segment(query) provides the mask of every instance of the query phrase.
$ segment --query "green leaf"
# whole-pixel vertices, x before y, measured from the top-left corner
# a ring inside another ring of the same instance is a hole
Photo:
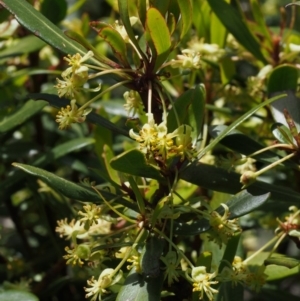
[[[297,90],[298,74],[298,69],[295,67],[291,65],[280,65],[271,71],[268,78],[267,89],[269,95],[273,93],[286,91],[288,90],[295,91]]]
[[[147,58],[146,56],[141,49],[139,44],[135,37],[130,21],[128,10],[128,0],[118,0],[118,5],[119,9],[120,17],[128,35],[131,41],[134,45],[145,62],[149,60]]]
[[[221,80],[223,85],[227,84],[233,79],[236,74],[236,68],[234,63],[231,58],[227,57],[225,57],[221,59],[219,63],[220,65],[221,76]]]
[[[239,13],[234,7],[223,0],[207,0],[210,6],[213,11],[217,16],[230,33],[236,38],[238,42],[254,55],[259,60],[266,64],[267,62],[261,51],[261,46],[257,40],[254,37],[245,23],[244,23],[243,18]]]
[[[155,71],[163,64],[168,57],[170,52],[171,46],[171,40],[170,33],[168,27],[164,18],[158,10],[154,8],[150,8],[147,12],[146,24],[146,28],[150,36],[155,48],[156,52],[156,58],[154,70]]]
[[[198,156],[200,158],[207,152],[213,149],[215,145],[216,145],[226,136],[243,122],[253,115],[256,111],[265,106],[287,95],[283,94],[271,98],[254,107],[232,123],[232,124],[228,127],[215,139],[201,151],[200,152]]]
[[[271,110],[274,120],[288,127],[289,129],[289,124],[288,124],[283,112],[285,108],[286,109],[290,115],[296,125],[298,132],[300,131],[300,100],[296,95],[294,91],[286,91],[286,96],[283,97],[271,104]],[[279,93],[275,93],[275,95],[277,94]]]
[[[227,34],[227,30],[225,27],[216,15],[217,14],[213,13],[211,14],[210,23],[210,43],[215,44],[217,44],[220,48],[224,48],[224,45],[226,40]],[[226,0],[227,3],[230,1]]]
[[[151,236],[147,239],[144,250],[142,253],[141,263],[143,275],[147,278],[156,278],[161,274],[160,265],[160,258],[163,252],[164,243],[164,239],[158,238],[154,236]]]
[[[272,257],[267,259],[264,261],[264,265],[268,266],[269,265],[276,265],[286,267],[290,269],[297,267],[299,268],[300,262],[298,259],[288,257],[280,255],[278,256],[272,256]]]
[[[161,291],[164,278],[162,271],[159,276],[160,277],[146,279],[140,274],[135,272],[134,267],[130,272],[126,279],[124,284],[121,288],[118,294],[116,301],[122,301],[126,300],[135,301],[147,300],[148,301],[155,301],[160,300]]]
[[[264,146],[256,141],[250,137],[236,130],[234,130],[222,139],[220,143],[230,149],[247,156],[264,148]],[[272,163],[282,158],[270,149],[252,157],[259,161],[267,163]],[[210,126],[209,131],[210,135],[214,138],[218,137],[227,127],[224,125],[217,126]]]
[[[193,129],[195,134],[194,135],[194,141],[198,139],[202,131],[202,126],[204,113],[205,99],[205,90],[203,85],[197,85],[196,87],[185,92],[178,98],[174,104],[174,108],[168,113],[167,119],[168,131],[171,132],[178,128],[177,120],[176,116],[176,112],[179,120],[179,124],[186,124],[190,125]]]
[[[43,0],[42,4],[41,5],[41,13],[48,19],[55,24],[57,24],[65,18],[67,11],[67,4],[65,0]]]
[[[36,301],[40,300],[36,296],[31,293],[23,291],[15,290],[8,290],[6,291],[1,291],[0,294],[0,300],[3,301]]]
[[[122,172],[132,175],[156,179],[161,181],[163,178],[158,169],[151,165],[147,163],[145,155],[138,150],[135,149],[125,152],[111,160],[110,165],[115,169]]]
[[[280,143],[287,144],[293,144],[294,139],[289,128],[286,126],[280,123],[276,123],[274,124],[273,124],[271,129],[274,136]]]
[[[99,31],[98,33],[100,37],[104,39],[111,47],[115,55],[125,67],[130,67],[130,65],[127,59],[127,55],[126,44],[124,40],[118,31],[111,27],[107,26]]]
[[[47,43],[51,45],[64,53],[71,54],[79,53],[83,55],[86,53],[86,49],[81,46],[81,45],[66,37],[62,31],[39,12],[31,5],[27,1],[23,0],[0,0],[0,4],[1,4],[13,14],[20,24],[21,24],[29,30],[35,35],[43,40]],[[91,59],[92,63],[99,64],[95,59]]]
[[[225,301],[240,300],[244,300],[244,287],[239,282],[237,285],[233,285],[233,283],[231,282],[222,282],[219,288],[218,289],[219,293],[217,295],[216,301]]]
[[[251,195],[248,191],[244,190],[236,195],[226,203],[229,209],[230,214],[229,219],[233,219],[242,216],[255,210],[259,207],[263,205],[269,198],[270,194],[268,193],[261,195]],[[204,218],[191,223],[180,223],[176,222],[174,229],[174,234],[181,235],[195,235],[206,231],[210,228],[209,221]],[[224,214],[224,206],[219,206],[216,210],[220,215]]]
[[[180,24],[181,28],[180,33],[180,39],[182,39],[187,33],[191,26],[192,22],[192,17],[191,19],[192,13],[192,4],[190,0],[177,0],[178,5],[180,10],[181,15]]]
[[[299,274],[300,269],[299,268],[299,260],[297,266],[294,261],[293,264],[290,260],[289,267],[287,267],[283,265],[271,264],[267,265],[265,270],[264,272],[267,276],[267,280],[270,281],[280,280],[281,279],[286,278],[293,275]],[[262,266],[265,262],[269,260],[268,258],[270,254],[269,252],[261,252],[251,259],[248,263],[248,267],[255,266]],[[279,262],[283,263],[285,256],[276,253],[271,256],[275,258],[278,258]],[[281,262],[280,258],[282,258]],[[288,259],[286,262],[291,258]]]
[[[273,48],[272,41],[272,37],[270,33],[270,31],[267,26],[265,20],[261,7],[257,0],[251,0],[250,2],[251,4],[252,12],[255,22],[258,24],[260,33],[264,38],[266,42],[267,46],[270,50]]]
[[[214,166],[201,163],[193,163],[180,172],[180,178],[193,184],[213,190],[231,194],[235,194],[241,190],[241,185],[239,181],[241,175]],[[246,189],[250,194],[257,195],[262,195],[271,191],[271,196],[274,206],[278,207],[281,203],[286,208],[292,205],[300,206],[300,194],[297,192],[289,188],[257,181]]]
[[[29,35],[18,40],[17,43],[14,43],[10,46],[1,51],[0,52],[0,58],[15,56],[16,56],[33,52],[39,50],[46,45],[45,43],[36,37],[32,35]]]
[[[17,167],[31,175],[40,178],[51,187],[59,192],[69,198],[86,202],[102,203],[102,201],[97,193],[93,189],[73,183],[54,174],[42,169],[33,166],[17,163],[13,163],[13,166]],[[118,203],[135,210],[137,206],[135,206],[126,200],[120,197],[106,191],[101,191],[101,193],[107,201],[115,199],[115,203]]]
[[[161,14],[164,15],[165,15],[168,9],[170,0],[163,0],[165,1],[157,0],[152,0],[150,1],[151,3],[151,7],[153,7],[160,11]]]
[[[143,26],[145,27],[146,17],[146,11],[147,7],[146,4],[146,0],[138,0],[138,11],[140,20]]]
[[[104,127],[114,132],[125,136],[129,136],[128,132],[118,127],[114,124],[105,118],[93,112],[92,112],[87,115],[87,116],[86,120],[90,122]],[[32,93],[27,96],[35,100],[40,100],[38,99],[46,100],[51,105],[57,108],[65,107],[70,104],[70,100],[65,98],[60,98],[56,95],[52,94],[40,93]]]
[[[47,102],[41,100],[39,101],[29,100],[19,109],[11,115],[6,117],[0,121],[0,133],[5,133],[11,130],[20,125],[33,116],[42,110],[47,104]]]

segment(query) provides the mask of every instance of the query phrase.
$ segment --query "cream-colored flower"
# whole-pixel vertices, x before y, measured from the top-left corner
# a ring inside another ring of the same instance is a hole
[[[201,66],[201,61],[199,52],[196,52],[190,49],[184,49],[183,51],[182,49],[182,54],[178,55],[177,54],[176,60],[171,61],[171,66],[174,68],[193,69],[199,69]]]
[[[215,289],[210,286],[218,283],[218,281],[211,281],[216,277],[217,273],[216,272],[212,273],[207,273],[206,271],[206,267],[204,266],[200,266],[198,267],[194,267],[191,274],[193,282],[193,291],[199,291],[200,293],[199,299],[202,300],[204,296],[204,293],[208,298],[209,300],[213,300],[214,294],[218,293],[218,290]]]
[[[57,221],[58,225],[55,230],[55,231],[59,233],[60,237],[61,237],[65,236],[67,240],[70,240],[74,234],[76,236],[82,234],[86,232],[83,225],[81,225],[79,221],[75,221],[73,218],[69,224],[66,219],[63,220]]]
[[[92,108],[90,108],[82,110],[77,107],[75,98],[70,103],[66,108],[61,108],[61,110],[57,113],[56,118],[56,122],[60,123],[59,124],[59,129],[65,129],[69,127],[72,123],[81,123],[85,121],[86,117],[92,110]]]
[[[103,270],[98,279],[99,280],[94,280],[94,276],[89,280],[87,282],[88,286],[91,286],[87,288],[86,287],[84,288],[87,293],[85,297],[88,298],[92,296],[91,301],[102,300],[102,295],[108,293],[107,288],[108,288],[122,280],[123,275],[121,269],[116,276],[115,274],[114,276],[114,269],[109,268],[104,270]]]
[[[131,91],[126,91],[123,95],[126,102],[124,105],[125,110],[128,112],[128,116],[131,112],[133,117],[136,113],[141,114],[143,111],[143,106],[144,108],[142,101],[138,92],[133,90],[129,90]]]

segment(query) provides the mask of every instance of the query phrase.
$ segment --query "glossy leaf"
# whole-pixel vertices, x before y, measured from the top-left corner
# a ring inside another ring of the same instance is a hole
[[[280,123],[277,123],[273,124],[271,129],[274,136],[280,143],[289,144],[293,144],[293,137],[288,127]]]
[[[240,178],[239,174],[222,169],[214,166],[201,163],[194,163],[187,167],[182,171],[180,173],[180,178],[184,179],[184,180],[199,186],[204,187],[208,189],[219,191],[231,194],[235,194],[241,190]],[[267,183],[257,181],[247,188],[247,190],[250,194],[257,195],[262,195],[266,193],[271,192],[272,201],[277,201],[273,204],[279,206],[281,201],[283,203],[285,208],[292,205],[300,206],[300,194],[293,190],[289,188],[284,187]]]
[[[92,111],[89,115],[88,113],[86,120],[97,125],[99,125],[104,127],[114,132],[125,136],[129,136],[128,132],[118,127],[114,124],[108,120],[101,116],[93,112]],[[31,93],[33,94],[29,94],[29,97],[36,100],[40,100],[41,99],[47,101],[51,105],[57,108],[65,107],[70,104],[70,100],[69,100],[65,98],[60,98],[56,95],[52,94],[40,93]]]
[[[226,203],[229,209],[230,214],[229,219],[233,219],[244,215],[255,210],[259,207],[263,205],[269,198],[270,194],[268,193],[261,195],[251,195],[248,191],[244,190],[235,196]],[[175,223],[174,233],[178,235],[195,235],[206,231],[210,228],[209,221],[205,218],[198,220],[191,223]],[[224,206],[219,206],[216,210],[220,215],[224,214]]]
[[[217,16],[230,33],[235,37],[237,41],[255,56],[256,58],[265,63],[267,63],[267,61],[263,55],[261,51],[261,47],[258,41],[254,37],[247,26],[244,22],[242,17],[234,7],[223,0],[206,0],[209,4],[213,11]]]
[[[156,58],[154,70],[157,70],[165,61],[168,57],[170,52],[171,46],[171,40],[170,33],[168,27],[164,18],[158,10],[154,8],[150,8],[147,12],[146,23],[146,27],[149,34],[154,45],[156,52]]]
[[[180,35],[180,39],[182,39],[187,33],[191,26],[192,22],[192,17],[191,19],[192,13],[192,5],[191,0],[177,0],[178,5],[180,10],[181,17],[180,18],[180,28],[181,26]]]
[[[61,21],[65,18],[67,11],[67,4],[66,0],[44,0],[41,5],[41,13],[52,22],[55,24],[59,23]]]
[[[269,95],[273,95],[273,93],[286,91],[290,90],[291,91],[296,91],[297,87],[298,75],[298,69],[295,67],[291,65],[281,65],[277,67],[269,74],[267,88]]]
[[[58,176],[45,170],[32,166],[24,164],[17,163],[13,163],[13,166],[17,167],[31,175],[37,177],[41,179],[51,187],[59,192],[69,198],[86,202],[103,203],[98,194],[92,189],[85,186],[82,186],[69,181]],[[115,199],[115,203],[123,204],[123,205],[132,209],[137,208],[132,204],[119,196],[117,196],[106,191],[101,191],[101,193],[107,201]]]
[[[228,148],[246,156],[258,151],[264,148],[264,146],[256,141],[250,137],[236,130],[234,130],[222,139],[220,143]],[[276,161],[280,159],[281,157],[271,150],[268,150],[253,157],[257,160],[262,162],[271,163]],[[214,138],[218,137],[227,127],[223,125],[217,126],[210,126],[209,131],[210,135]]]
[[[20,24],[21,24],[29,30],[35,35],[51,45],[64,53],[71,54],[79,53],[83,55],[86,53],[86,49],[84,47],[65,36],[63,32],[55,25],[39,12],[35,10],[33,6],[24,0],[0,0],[0,4],[1,4],[13,14]],[[96,64],[99,63],[95,60],[91,59],[92,62]]]
[[[297,127],[298,131],[300,131],[300,100],[296,95],[294,91],[286,91],[286,96],[281,98],[275,102],[271,105],[271,110],[273,117],[275,121],[285,125],[285,126],[289,127],[289,126],[284,115],[284,109],[286,109],[290,115]],[[276,92],[275,95],[277,94]]]
[[[193,137],[196,141],[200,135],[202,131],[202,125],[204,113],[205,97],[205,88],[201,85],[197,85],[194,89],[190,89],[184,93],[176,100],[174,104],[174,108],[169,112],[167,119],[168,131],[171,132],[175,130],[178,126],[176,116],[176,112],[179,119],[179,124],[186,124],[190,125],[193,129]]]
[[[285,94],[281,94],[281,95],[276,96],[269,99],[261,103],[250,110],[236,120],[229,126],[215,139],[201,151],[200,150],[199,156],[200,158],[207,152],[211,150],[226,136],[242,123],[255,113],[256,111],[265,106],[285,96]]]
[[[155,301],[160,300],[160,296],[164,277],[162,271],[158,277],[154,278],[145,279],[143,275],[136,272],[134,267],[130,272],[126,279],[124,284],[120,290],[117,297],[116,301],[125,301],[123,300],[138,301],[144,300],[151,301]]]
[[[47,102],[40,100],[39,101],[29,100],[19,109],[11,115],[10,115],[6,117],[0,121],[0,134],[5,133],[11,130],[20,125],[33,116],[42,110],[47,104]]]
[[[132,175],[155,179],[160,180],[164,180],[158,169],[151,165],[147,163],[145,155],[138,150],[134,149],[126,152],[112,159],[110,163],[112,167],[116,170]]]

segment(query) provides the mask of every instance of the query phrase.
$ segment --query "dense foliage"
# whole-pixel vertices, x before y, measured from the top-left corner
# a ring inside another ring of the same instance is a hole
[[[0,300],[98,300],[224,300],[299,300],[299,289],[300,205],[300,104],[298,96],[300,33],[297,29],[297,2],[292,4],[269,1],[185,0],[85,1],[45,0],[41,1],[1,0],[0,101],[0,191],[1,199]]]

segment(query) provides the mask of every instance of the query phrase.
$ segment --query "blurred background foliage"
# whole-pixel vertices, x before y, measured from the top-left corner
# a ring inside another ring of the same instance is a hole
[[[105,183],[101,171],[111,157],[133,147],[128,137],[119,135],[102,126],[89,123],[75,124],[67,131],[59,131],[55,118],[58,109],[48,106],[44,100],[28,101],[28,94],[39,93],[57,94],[54,85],[56,79],[66,67],[62,52],[48,45],[18,23],[14,16],[1,6],[0,15],[0,190],[1,201],[0,206],[1,235],[0,248],[0,282],[4,289],[13,288],[26,292],[30,290],[33,294],[27,300],[36,300],[34,296],[44,301],[69,300],[85,300],[83,288],[91,274],[89,267],[68,267],[62,257],[68,243],[59,237],[55,231],[57,220],[74,217],[81,204],[53,189],[42,181],[12,167],[13,161],[41,167],[63,178],[77,183],[87,178],[99,184]],[[266,100],[268,88],[255,86],[256,82],[250,83],[251,77],[256,77],[265,65],[277,66],[288,63],[299,68],[299,49],[296,53],[284,46],[291,43],[300,46],[300,7],[283,8],[290,0],[258,0],[266,24],[272,31],[272,41],[277,38],[280,49],[276,53],[261,49],[266,61],[259,60],[245,50],[233,38],[231,46],[237,59],[235,63],[231,85],[225,86],[228,74],[222,75],[213,57],[203,55],[203,69],[190,80],[192,84],[205,83],[207,96],[206,104],[211,113],[205,122],[211,125],[229,125],[256,104],[254,100]],[[111,24],[118,18],[117,0],[53,0],[35,1],[29,0],[31,4],[50,20],[64,30],[72,30],[85,37],[100,53],[112,58],[111,48],[89,26],[90,21],[101,20]],[[243,244],[244,250],[254,250],[272,236],[276,216],[280,216],[295,201],[286,199],[287,205],[272,206],[272,211],[260,211],[240,218],[244,229]],[[124,108],[123,94],[127,89],[120,88],[104,95],[102,100],[93,104],[93,108],[102,116],[127,132],[135,120],[128,120],[128,115]],[[298,272],[281,282],[271,281],[259,296],[246,291],[246,300],[297,300],[300,296]],[[268,109],[262,109],[258,114],[239,127],[243,133],[262,143],[269,143],[273,138],[270,131],[272,118]],[[275,185],[279,184],[299,191],[300,177],[294,170],[281,168],[274,173],[265,175],[265,180]],[[218,203],[228,200],[228,194],[194,186],[182,189],[181,193],[187,197],[195,193]],[[193,31],[180,42],[185,46],[197,35],[205,38],[205,43],[211,43],[212,35],[194,15]],[[255,33],[255,18],[249,0],[241,0],[230,3],[241,10]],[[206,156],[206,163],[223,166],[215,161],[220,155],[223,159],[230,153],[227,148],[218,145],[211,154],[211,163]],[[289,240],[279,247],[279,253],[299,258],[299,251]],[[167,297],[162,300],[184,300],[190,289],[188,284],[180,284],[175,292],[176,297]],[[194,246],[199,249],[201,244],[199,235],[185,240],[186,250],[192,252]],[[172,84],[177,85],[177,91],[172,91],[176,97],[185,90],[186,83],[174,79]],[[102,90],[115,83],[111,77],[105,76],[101,78]],[[103,144],[113,145],[113,153],[103,153]],[[129,2],[130,15],[136,14],[135,1]],[[84,92],[82,100],[91,98],[90,92]],[[95,80],[90,87],[96,87],[100,82]],[[278,296],[277,285],[283,293]],[[268,44],[263,37],[261,45]],[[288,28],[293,23],[292,34]],[[8,294],[5,300],[13,300]],[[14,117],[7,122],[6,116]],[[24,300],[26,293],[18,299]]]

